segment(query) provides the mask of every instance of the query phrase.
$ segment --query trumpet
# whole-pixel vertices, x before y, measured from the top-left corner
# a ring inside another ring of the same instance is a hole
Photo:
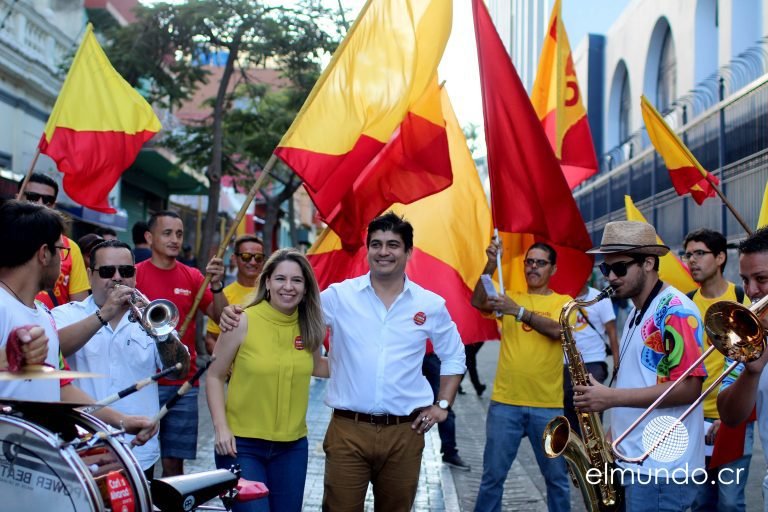
[[[712,305],[705,314],[704,326],[712,345],[627,428],[612,444],[612,450],[617,458],[630,463],[642,463],[668,439],[677,440],[680,446],[667,447],[659,461],[673,462],[683,454],[686,443],[678,440],[687,441],[687,431],[681,422],[740,364],[756,360],[762,355],[766,344],[765,340],[766,332],[760,320],[768,306],[768,295],[748,308],[739,303],[728,301],[721,301]],[[650,421],[643,432],[643,443],[646,451],[638,457],[628,457],[618,450],[619,445],[677,386],[715,350],[734,361],[678,418],[667,416],[659,416]]]
[[[178,341],[179,339],[175,328],[179,320],[179,312],[174,303],[166,299],[158,299],[151,301],[142,293],[137,289],[133,289],[129,301],[130,312],[129,313],[129,321],[138,323],[147,334],[152,337],[158,342],[166,342],[170,337],[172,341]],[[124,285],[116,284],[115,289]]]

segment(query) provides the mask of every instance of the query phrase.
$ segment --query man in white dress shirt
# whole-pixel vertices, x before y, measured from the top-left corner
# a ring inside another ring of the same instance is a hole
[[[321,294],[326,322],[331,330],[329,359],[331,370],[326,403],[335,410],[324,440],[326,459],[323,509],[335,511],[362,511],[369,482],[373,484],[376,510],[408,512],[414,503],[424,442],[423,433],[446,419],[465,368],[465,354],[459,334],[442,298],[410,281],[404,271],[413,249],[413,228],[408,222],[391,212],[373,220],[368,227],[367,241],[369,273],[331,286]],[[431,340],[441,363],[440,391],[434,404],[432,390],[421,370],[427,339]]]
[[[73,370],[105,374],[105,379],[80,379],[74,384],[96,399],[101,400],[153,374],[158,370],[181,362],[184,366],[180,375],[185,375],[189,364],[189,354],[181,343],[170,339],[156,344],[154,339],[145,333],[138,322],[129,321],[130,305],[129,300],[134,289],[136,269],[130,246],[118,240],[109,240],[96,245],[91,252],[89,279],[93,294],[81,302],[73,302],[54,308],[53,315],[58,327],[62,352]],[[153,417],[159,410],[158,385],[154,383],[114,403],[113,408],[125,414],[137,414]],[[134,448],[134,454],[148,479],[152,478],[154,465],[160,457],[159,443],[156,436],[142,446]]]

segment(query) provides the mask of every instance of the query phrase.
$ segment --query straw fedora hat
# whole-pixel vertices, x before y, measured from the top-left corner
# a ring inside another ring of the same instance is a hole
[[[657,235],[653,226],[645,222],[627,221],[616,221],[607,223],[604,229],[601,245],[586,252],[590,254],[608,254],[629,253],[662,256],[668,253],[671,248],[657,243]]]

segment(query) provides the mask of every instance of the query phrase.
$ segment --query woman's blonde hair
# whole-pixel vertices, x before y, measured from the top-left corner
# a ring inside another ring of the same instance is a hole
[[[299,325],[303,343],[307,351],[314,352],[321,345],[325,337],[326,329],[320,298],[319,288],[312,268],[305,256],[292,247],[275,251],[267,260],[259,277],[257,293],[253,303],[248,307],[258,304],[267,299],[267,293],[266,280],[270,278],[279,264],[285,261],[292,261],[300,266],[304,279],[305,294],[298,306]]]

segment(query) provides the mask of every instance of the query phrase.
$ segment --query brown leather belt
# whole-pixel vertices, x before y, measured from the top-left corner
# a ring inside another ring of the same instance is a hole
[[[368,423],[376,425],[398,425],[404,423],[412,423],[419,415],[420,411],[418,410],[406,416],[401,416],[386,414],[378,414],[374,415],[347,410],[338,409],[334,409],[333,415],[354,420],[361,423]]]

